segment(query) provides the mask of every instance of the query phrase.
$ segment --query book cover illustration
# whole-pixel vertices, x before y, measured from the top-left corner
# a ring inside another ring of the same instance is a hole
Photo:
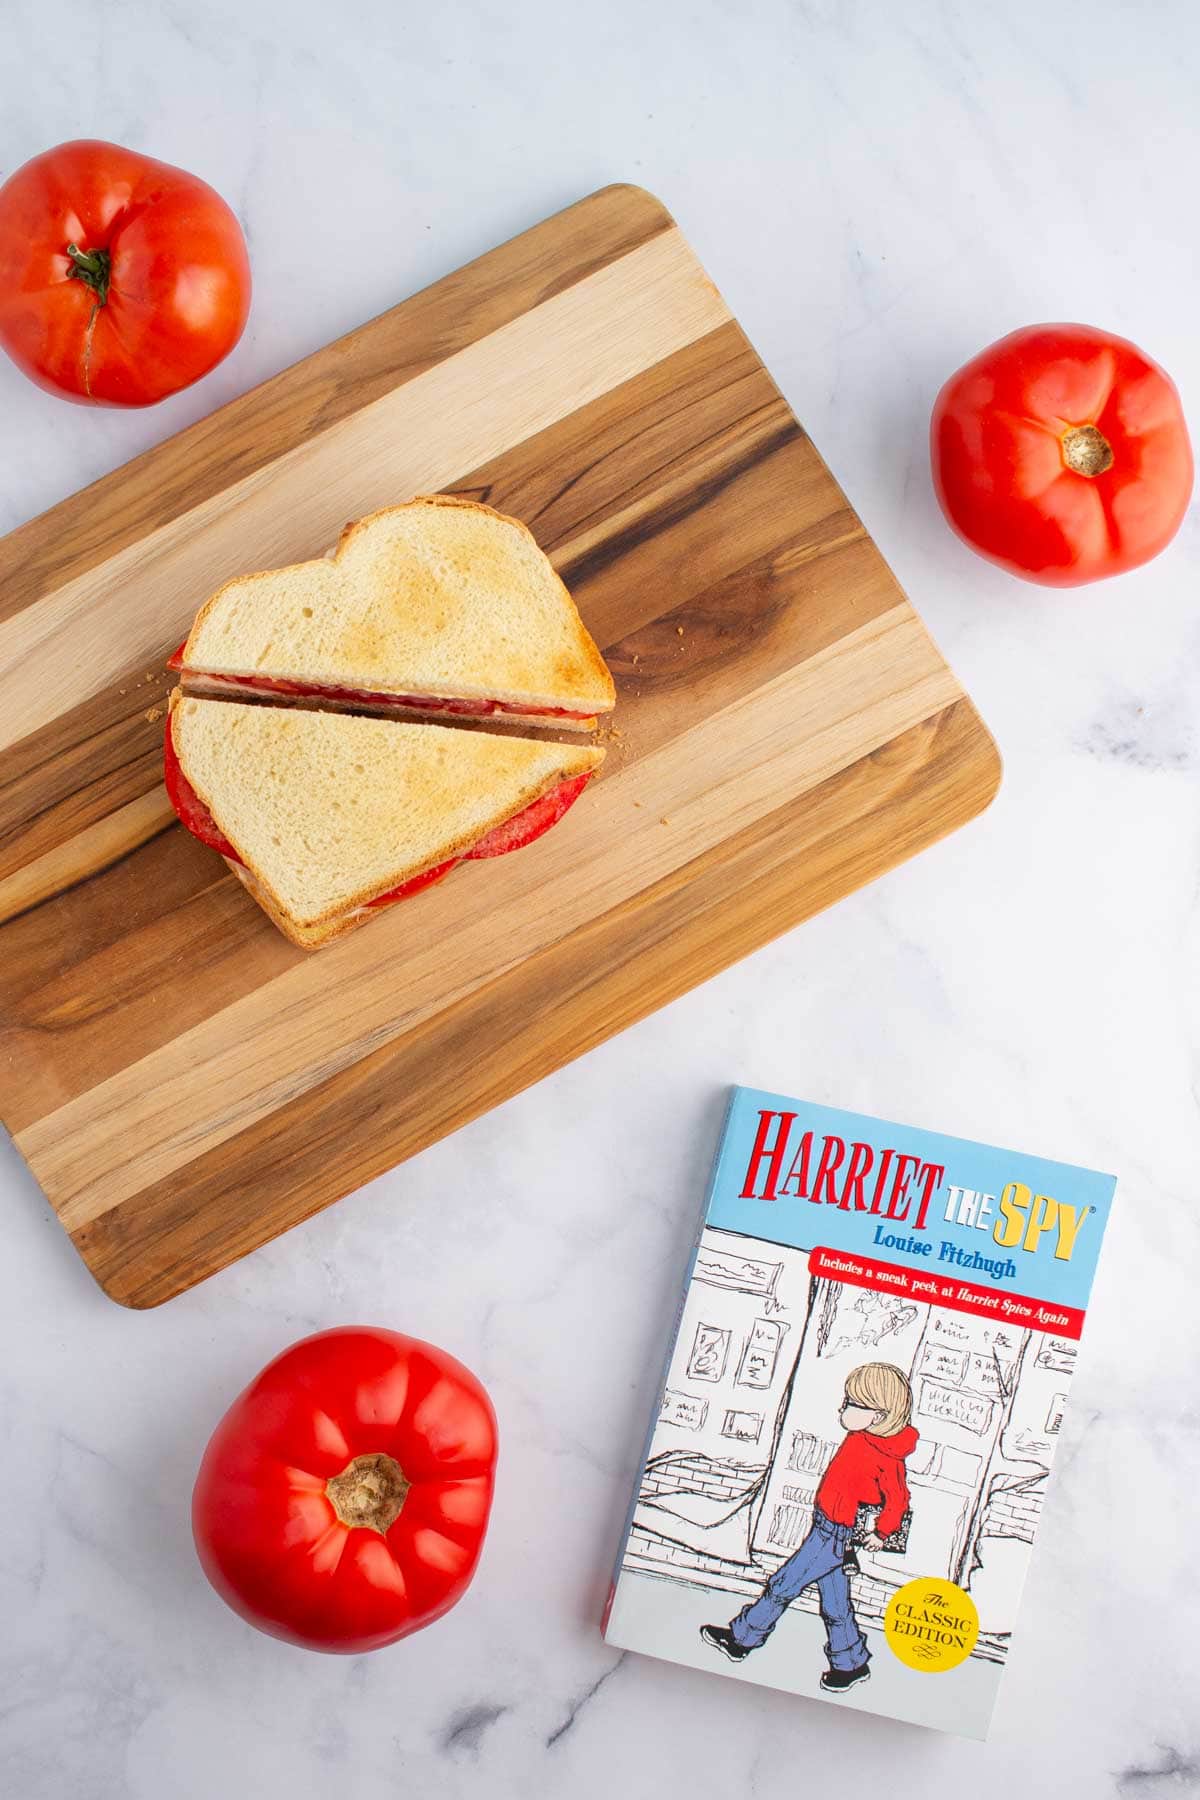
[[[734,1090],[672,1349],[610,1593],[604,1633],[613,1645],[975,1738],[986,1735],[1039,1520],[1115,1179],[1108,1175],[742,1088]]]

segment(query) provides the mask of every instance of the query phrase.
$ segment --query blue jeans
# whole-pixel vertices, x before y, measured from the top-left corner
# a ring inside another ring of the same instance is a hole
[[[869,1651],[854,1614],[848,1579],[841,1565],[852,1527],[836,1524],[819,1511],[814,1511],[812,1527],[800,1547],[771,1575],[761,1596],[730,1621],[730,1630],[735,1643],[748,1650],[763,1644],[787,1607],[806,1588],[815,1583],[827,1636],[826,1652],[831,1668],[844,1671],[860,1668],[869,1660]]]

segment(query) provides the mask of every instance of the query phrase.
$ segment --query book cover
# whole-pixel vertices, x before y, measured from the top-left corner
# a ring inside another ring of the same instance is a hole
[[[1116,1181],[1110,1175],[739,1087],[733,1092],[669,1359],[618,1560],[603,1629],[614,1646],[971,1737],[985,1737],[1013,1631],[1079,1346],[1088,1297]]]

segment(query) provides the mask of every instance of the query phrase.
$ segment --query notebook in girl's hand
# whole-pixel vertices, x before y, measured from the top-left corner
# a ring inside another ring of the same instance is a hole
[[[613,1645],[968,1736],[986,1735],[1040,1514],[1115,1181],[1111,1176],[738,1087],[734,1093],[607,1609],[604,1634]]]
[[[873,1532],[877,1538],[876,1524],[882,1507],[869,1503],[859,1503],[856,1520],[851,1532],[850,1545],[854,1549],[863,1545]],[[879,1540],[878,1547],[879,1552],[902,1554],[907,1550],[912,1516],[910,1507],[904,1512],[898,1525],[886,1537]]]

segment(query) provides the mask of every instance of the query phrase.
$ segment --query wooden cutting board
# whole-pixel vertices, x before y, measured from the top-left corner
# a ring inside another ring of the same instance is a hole
[[[92,1272],[113,1299],[138,1307],[165,1300],[449,1132],[957,826],[986,806],[999,780],[996,748],[866,533],[665,209],[642,189],[617,185],[595,194],[338,341],[0,542],[0,1115]],[[526,520],[565,578],[614,672],[620,694],[605,773],[561,827],[516,856],[471,866],[313,957],[288,945],[217,859],[176,824],[160,782],[164,664],[203,599],[231,574],[323,554],[346,521],[422,490],[470,494]]]

